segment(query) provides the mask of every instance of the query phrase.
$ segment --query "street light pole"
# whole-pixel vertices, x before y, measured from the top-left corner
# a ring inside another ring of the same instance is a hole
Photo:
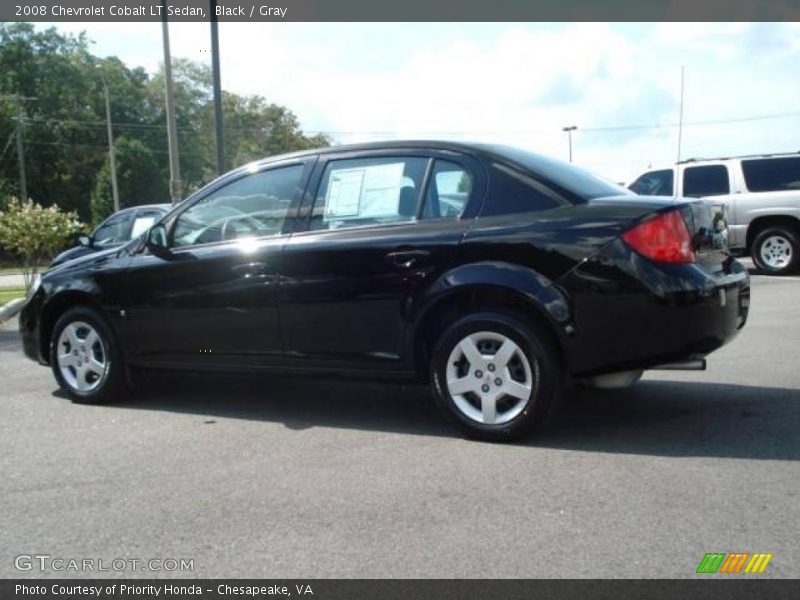
[[[572,145],[572,132],[577,130],[577,126],[574,125],[570,126],[562,127],[562,131],[567,132],[568,136],[569,152],[569,162],[571,163],[573,158]]]
[[[165,99],[170,175],[170,193],[172,205],[181,201],[182,189],[178,149],[177,129],[175,121],[175,116],[173,96],[173,85],[169,37],[166,8],[162,0],[162,31],[164,58],[165,92]]]
[[[120,206],[116,166],[112,123],[110,105],[110,98],[109,91],[106,80],[102,73],[100,74],[104,90],[107,127],[107,133],[108,141],[111,176],[113,207],[115,213],[120,210]]]

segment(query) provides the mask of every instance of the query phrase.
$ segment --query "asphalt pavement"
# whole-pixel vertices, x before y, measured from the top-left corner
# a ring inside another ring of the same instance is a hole
[[[96,572],[16,570],[15,556],[39,554],[62,559],[182,559],[193,560],[194,571],[170,573],[123,569],[103,576],[268,577],[691,577],[706,552],[768,552],[774,555],[762,577],[800,577],[800,364],[798,360],[800,279],[754,276],[749,326],[729,345],[711,356],[707,372],[651,372],[633,389],[618,391],[572,391],[546,434],[514,446],[460,440],[435,411],[425,388],[357,382],[194,376],[155,376],[137,397],[111,406],[84,406],[71,403],[58,390],[50,371],[25,359],[12,323],[0,332],[0,577],[97,576]]]

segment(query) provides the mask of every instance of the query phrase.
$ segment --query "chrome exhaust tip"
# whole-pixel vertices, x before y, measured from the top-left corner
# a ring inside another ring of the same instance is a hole
[[[700,371],[704,371],[707,367],[707,363],[705,358],[702,358],[663,364],[651,367],[647,370],[677,370]]]

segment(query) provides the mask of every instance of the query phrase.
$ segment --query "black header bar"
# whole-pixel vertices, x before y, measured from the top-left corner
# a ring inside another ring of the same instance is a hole
[[[274,21],[339,22],[416,22],[585,21],[800,21],[800,0],[705,0],[698,2],[667,0],[424,0],[385,1],[381,0],[217,0],[218,20],[222,22],[265,22]],[[0,4],[0,21],[29,21],[38,22],[159,21],[164,13],[170,21],[210,21],[212,1],[207,0],[4,0]]]

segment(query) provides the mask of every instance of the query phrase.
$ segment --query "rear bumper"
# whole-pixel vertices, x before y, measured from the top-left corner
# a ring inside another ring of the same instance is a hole
[[[570,371],[574,375],[586,376],[632,369],[645,369],[661,364],[704,357],[733,339],[746,323],[749,309],[750,293],[749,275],[743,265],[731,258],[713,271],[698,265],[660,265],[644,259],[620,243],[604,254],[584,263],[575,269],[560,283],[568,288],[573,301],[574,326],[572,335],[564,336],[564,346]]]

